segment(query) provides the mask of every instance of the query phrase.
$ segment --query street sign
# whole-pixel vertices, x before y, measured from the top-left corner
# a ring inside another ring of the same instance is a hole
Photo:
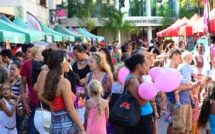
[[[13,7],[20,6],[20,0],[0,0],[0,7]]]

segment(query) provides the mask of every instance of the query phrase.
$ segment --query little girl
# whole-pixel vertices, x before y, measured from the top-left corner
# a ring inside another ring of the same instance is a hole
[[[3,97],[0,101],[0,134],[17,134],[16,123],[16,111],[19,116],[22,116],[22,110],[19,109],[17,105],[21,99],[20,95],[19,97],[18,95],[17,99],[15,103],[11,98],[12,89],[11,88],[9,83],[3,83],[1,86],[0,91],[3,96]]]
[[[190,132],[190,134],[193,134],[200,133],[198,129],[197,128],[197,123],[199,116],[199,110],[201,109],[201,105],[199,105],[198,95],[200,87],[199,85],[194,85],[191,91],[193,95],[194,103],[195,101],[195,106],[193,110],[192,111],[192,128]]]
[[[102,98],[101,97],[102,91],[102,87],[101,82],[100,82],[97,80],[91,80],[90,84],[89,85],[89,92],[91,97],[88,101],[87,99],[86,105],[87,123],[87,134],[106,134],[106,123],[109,117],[109,112],[108,101]]]

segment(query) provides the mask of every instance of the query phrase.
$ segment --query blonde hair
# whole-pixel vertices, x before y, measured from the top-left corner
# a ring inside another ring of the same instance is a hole
[[[32,57],[36,58],[34,57],[36,57],[36,53],[37,55],[38,53],[43,51],[45,48],[45,46],[38,45],[34,45],[32,48],[32,52],[30,53],[32,53]]]
[[[126,66],[125,65],[124,63],[121,64],[119,64],[115,70],[114,72],[114,76],[118,79],[118,74],[120,70],[121,69]]]
[[[97,118],[99,114],[100,116],[102,109],[100,100],[100,95],[104,94],[103,93],[103,89],[100,81],[96,80],[93,79],[89,84],[89,89],[90,93],[89,91],[91,98],[93,94],[96,95],[98,95],[99,97],[97,105],[98,109],[98,113],[96,115]]]
[[[184,61],[189,58],[192,58],[192,54],[188,51],[184,51],[181,56],[182,60]],[[191,57],[188,57],[189,56]]]
[[[146,58],[150,60],[150,58],[154,57],[153,56],[153,54],[149,52],[146,53]]]
[[[91,58],[92,56],[95,60],[96,58],[96,63],[101,67],[102,71],[107,72],[105,73],[109,73],[108,74],[112,81],[113,79],[113,75],[111,71],[110,67],[106,59],[106,57],[103,53],[99,52],[94,52],[93,54],[92,52]]]

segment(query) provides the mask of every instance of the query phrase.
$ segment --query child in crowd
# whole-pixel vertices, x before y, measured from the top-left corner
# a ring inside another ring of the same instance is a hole
[[[44,57],[42,55],[42,51],[46,48],[43,46],[35,45],[32,49],[32,55],[33,59],[32,63],[31,78],[31,83],[33,87],[36,82],[39,74],[41,70],[45,69],[45,67],[43,61]]]
[[[101,82],[100,82],[97,80],[92,80],[89,85],[89,92],[91,97],[88,101],[87,99],[86,105],[87,123],[87,134],[106,134],[106,123],[109,117],[109,112],[108,101],[104,99],[101,97],[102,91],[103,90],[102,87]]]
[[[191,77],[193,76],[195,78],[201,79],[201,76],[199,76],[196,74],[194,74],[193,69],[194,68],[190,65],[192,58],[192,54],[188,51],[184,51],[186,52],[183,52],[181,57],[183,62],[183,63],[179,65],[178,69],[180,73],[182,78],[181,79],[181,84],[190,84],[191,82]],[[175,90],[174,93],[174,95],[176,102],[173,108],[173,109],[177,109],[181,104],[179,100],[180,100],[179,98],[179,94],[180,90]],[[192,93],[190,91],[191,96],[192,104],[191,102],[193,108],[195,105],[194,101],[192,97]]]
[[[86,109],[85,104],[86,99],[87,98],[83,97],[76,96],[76,99],[74,103],[74,107],[75,107],[80,119],[83,125],[85,122],[85,113]],[[79,92],[83,93],[84,89],[84,88],[80,86],[81,84],[80,85],[80,80],[79,76],[75,73],[73,73],[73,75],[75,79],[76,89],[76,93]]]
[[[11,87],[9,83],[3,83],[1,86],[0,91],[3,96],[3,97],[0,101],[0,133],[3,134],[17,134],[16,123],[16,111],[19,116],[22,116],[22,110],[19,109],[18,106],[19,101],[20,103],[21,98],[22,97],[18,96],[16,102],[15,102],[11,99],[11,95],[12,91]]]
[[[122,84],[118,79],[118,74],[120,70],[121,69],[126,65],[122,64],[119,64],[121,65],[118,65],[114,73],[114,77],[116,80],[112,85],[111,89],[111,93],[120,93],[120,95],[123,91],[122,88]]]
[[[199,85],[194,85],[192,89],[191,90],[192,93],[194,98],[195,106],[193,110],[191,111],[193,111],[192,118],[192,128],[190,132],[190,134],[194,134],[199,133],[199,130],[197,128],[197,123],[199,115],[199,110],[201,109],[201,105],[199,105],[199,103],[198,94],[201,86]]]
[[[15,56],[17,61],[23,62],[23,58],[24,60],[22,52],[21,53],[20,51],[16,53]]]

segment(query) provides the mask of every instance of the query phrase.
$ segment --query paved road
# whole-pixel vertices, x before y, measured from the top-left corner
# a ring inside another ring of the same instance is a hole
[[[164,122],[165,116],[166,115],[162,115],[160,119],[157,120],[158,128],[158,134],[166,134],[166,130],[167,130],[168,123]],[[204,131],[200,134],[205,134],[205,130],[202,130]]]

